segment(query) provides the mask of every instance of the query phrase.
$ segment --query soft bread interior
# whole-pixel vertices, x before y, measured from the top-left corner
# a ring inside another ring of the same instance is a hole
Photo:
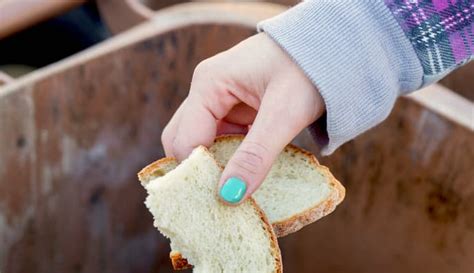
[[[253,194],[253,198],[264,212],[273,226],[278,238],[292,233],[332,212],[343,199],[345,194],[345,189],[334,177],[326,167],[320,165],[312,154],[292,145],[288,145],[276,160],[271,170],[259,189]],[[219,136],[209,150],[220,165],[225,166],[230,158],[243,140],[243,135]],[[145,184],[152,179],[163,175],[175,168],[178,164],[174,158],[164,158],[149,165],[139,174],[141,182]]]
[[[148,193],[145,204],[154,216],[154,225],[167,237],[171,239],[171,248],[181,254],[188,259],[189,263],[194,265],[194,272],[200,273],[227,272],[281,272],[280,255],[274,233],[263,214],[252,199],[247,200],[237,207],[226,206],[217,198],[217,184],[222,170],[205,147],[197,147],[188,158],[178,165],[170,161],[162,160],[154,163],[154,167],[147,167],[139,175]]]
[[[253,195],[253,197],[266,214],[272,224],[284,224],[283,230],[277,230],[277,235],[282,236],[300,229],[303,226],[295,227],[290,227],[294,224],[287,221],[294,221],[299,216],[305,216],[301,214],[313,214],[307,224],[313,222],[334,210],[335,206],[342,201],[345,192],[342,186],[325,167],[321,166],[313,155],[299,148],[292,145],[288,145],[275,161],[269,173],[259,189]],[[224,167],[243,140],[243,136],[224,136],[217,139],[214,144],[210,149],[217,161]],[[292,228],[297,230],[287,230]]]
[[[264,211],[273,227],[277,236],[282,237],[292,233],[332,212],[345,196],[345,189],[333,176],[326,167],[320,165],[312,154],[292,145],[288,145],[276,161],[265,181],[253,197]],[[221,166],[225,166],[243,139],[244,135],[229,135],[218,137],[210,150]],[[149,165],[139,174],[141,182],[145,184],[151,179],[165,174],[179,165],[174,158],[164,158]],[[190,268],[189,264],[178,250],[170,255],[174,269],[181,269]]]

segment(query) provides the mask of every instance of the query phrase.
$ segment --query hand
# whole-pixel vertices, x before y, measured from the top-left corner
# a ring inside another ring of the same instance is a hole
[[[263,32],[247,39],[230,49],[201,62],[195,69],[189,94],[164,130],[162,140],[167,155],[182,160],[188,156],[194,148],[200,145],[211,146],[216,135],[227,133],[247,133],[245,139],[227,164],[219,183],[221,197],[230,204],[238,204],[254,192],[264,180],[276,158],[283,149],[296,135],[322,115],[325,109],[323,100],[313,84],[283,50]],[[222,186],[230,178],[230,182]]]

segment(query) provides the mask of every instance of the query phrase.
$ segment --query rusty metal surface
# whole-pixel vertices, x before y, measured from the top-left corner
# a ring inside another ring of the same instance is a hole
[[[55,272],[119,273],[124,272],[171,272],[168,243],[152,226],[151,218],[143,204],[145,194],[137,180],[136,173],[141,167],[163,155],[159,137],[162,129],[187,92],[193,69],[199,61],[229,47],[253,33],[253,29],[227,24],[201,24],[183,27],[142,40],[18,87],[14,91],[0,97],[0,271],[4,273]],[[473,132],[426,109],[410,99],[403,98],[398,102],[393,113],[386,122],[345,145],[332,156],[321,159],[348,188],[346,201],[333,214],[295,234],[281,240],[285,270],[290,273],[341,272],[425,272],[436,273],[471,272],[474,268],[474,187],[472,163],[474,159],[474,141]],[[315,151],[312,141],[304,134],[298,142]]]

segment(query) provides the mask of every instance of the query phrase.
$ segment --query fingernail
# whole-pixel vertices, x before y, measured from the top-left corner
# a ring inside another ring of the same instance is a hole
[[[226,202],[234,204],[240,202],[244,195],[245,195],[246,189],[247,188],[246,183],[242,180],[236,177],[231,177],[224,183],[220,190],[220,195]]]

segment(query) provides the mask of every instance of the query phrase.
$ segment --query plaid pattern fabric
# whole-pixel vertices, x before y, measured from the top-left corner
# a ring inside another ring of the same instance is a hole
[[[457,67],[473,59],[474,49],[474,26],[473,22],[474,12],[474,4],[473,0],[385,0],[385,2],[410,40],[420,60],[424,70],[425,77],[430,77],[443,76]]]

